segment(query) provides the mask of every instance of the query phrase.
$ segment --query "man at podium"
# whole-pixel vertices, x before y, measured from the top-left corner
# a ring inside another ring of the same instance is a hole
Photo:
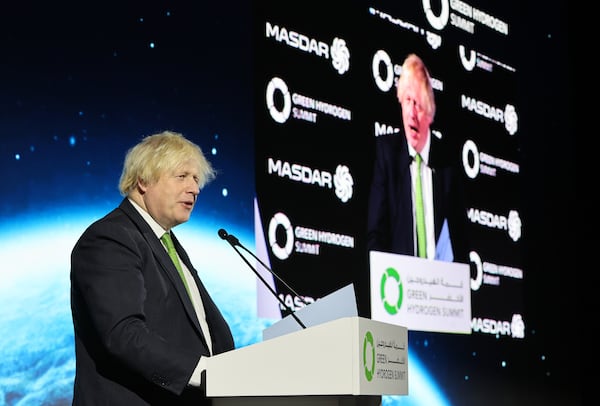
[[[188,221],[201,189],[215,174],[199,147],[177,133],[167,131],[146,137],[127,153],[119,187],[124,198],[117,208],[91,225],[76,243],[71,256],[71,304],[75,338],[76,367],[73,405],[109,405],[113,406],[164,405],[208,405],[212,402],[205,394],[201,372],[209,357],[234,349],[234,342],[229,326],[202,283],[187,254],[171,230],[176,226]]]

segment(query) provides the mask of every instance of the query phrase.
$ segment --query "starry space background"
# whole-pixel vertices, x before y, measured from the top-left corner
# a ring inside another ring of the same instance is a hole
[[[116,206],[121,200],[117,187],[125,152],[143,137],[164,130],[178,131],[201,146],[219,175],[203,191],[190,221],[176,230],[190,254],[234,330],[238,347],[257,341],[265,323],[252,314],[254,277],[216,234],[223,226],[251,245],[254,188],[251,82],[252,72],[250,4],[237,4],[234,13],[224,5],[207,5],[196,2],[166,2],[160,5],[134,1],[121,4],[116,2],[58,4],[27,2],[4,7],[0,15],[0,123],[1,167],[5,177],[0,204],[0,234],[3,265],[0,286],[0,405],[70,405],[74,372],[74,352],[69,296],[69,255],[74,242],[86,226]],[[230,305],[231,292],[246,299]],[[226,269],[231,282],[214,271]]]
[[[252,152],[251,67],[251,39],[243,33],[249,29],[249,6],[231,14],[219,9],[184,2],[158,7],[130,1],[125,6],[102,2],[95,5],[78,5],[61,8],[46,3],[2,13],[2,92],[1,111],[4,164],[10,164],[8,170],[20,175],[8,178],[5,187],[12,198],[2,200],[2,214],[8,216],[27,210],[47,207],[48,203],[82,205],[101,201],[113,193],[125,151],[143,136],[166,129],[181,132],[195,141],[209,153],[223,185],[235,185],[235,196],[225,199],[208,198],[203,200],[217,205],[210,210],[218,210],[239,220],[249,218],[252,212],[245,199],[253,193],[253,177],[239,182],[240,168],[252,167]]]
[[[182,133],[201,146],[219,173],[216,180],[203,190],[191,220],[178,232],[198,269],[227,269],[227,276],[206,276],[207,282],[233,328],[238,347],[256,342],[268,321],[258,320],[253,313],[253,277],[226,244],[216,238],[216,231],[224,226],[252,248],[254,182],[252,72],[252,2],[219,2],[167,1],[158,3],[137,1],[62,3],[24,1],[0,9],[0,168],[3,178],[0,205],[0,256],[3,264],[0,282],[0,405],[69,405],[75,367],[68,297],[68,252],[83,228],[120,202],[117,186],[125,151],[144,136],[167,129]],[[571,198],[555,186],[568,178],[568,162],[549,163],[574,141],[563,133],[570,131],[570,59],[566,45],[566,5],[555,0],[542,11],[525,5],[523,12],[537,17],[522,52],[531,62],[526,66],[524,90],[530,97],[523,129],[536,135],[524,145],[524,192],[530,225],[528,257],[527,306],[532,319],[526,348],[508,354],[523,354],[521,359],[508,359],[518,370],[484,364],[482,391],[491,393],[487,404],[580,404],[579,331],[565,334],[562,323],[577,313],[574,283],[560,271],[572,267],[572,242],[557,231],[570,228],[563,210]],[[508,374],[520,381],[498,397],[498,383]],[[444,405],[448,402],[442,398],[413,398],[413,404]],[[235,305],[228,304],[233,284],[235,293],[241,292]],[[436,392],[427,382],[416,393]],[[409,398],[387,401],[394,404],[411,404]],[[446,391],[458,393],[469,388],[467,384]],[[503,359],[503,354],[492,354],[489,359]],[[547,100],[567,100],[566,105]],[[202,253],[216,253],[207,259]]]

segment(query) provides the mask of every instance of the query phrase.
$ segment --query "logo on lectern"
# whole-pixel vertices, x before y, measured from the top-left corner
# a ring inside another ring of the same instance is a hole
[[[363,363],[365,374],[367,381],[372,381],[375,369],[375,352],[374,339],[372,334],[370,331],[366,331],[363,343]]]

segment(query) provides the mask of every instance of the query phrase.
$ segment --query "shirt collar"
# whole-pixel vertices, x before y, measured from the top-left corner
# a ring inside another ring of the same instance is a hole
[[[426,142],[420,154],[423,162],[426,166],[428,165],[430,148],[431,144],[431,130],[429,130]],[[417,152],[409,143],[408,148],[410,156],[413,160],[415,159]]]
[[[132,204],[135,209],[139,212],[142,217],[148,224],[159,239],[161,238],[164,233],[170,231],[164,229],[153,219],[151,215],[140,206],[134,201],[130,197],[128,199]]]

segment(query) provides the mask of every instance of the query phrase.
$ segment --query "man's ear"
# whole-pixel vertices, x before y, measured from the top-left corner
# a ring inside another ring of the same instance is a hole
[[[136,187],[139,193],[143,195],[147,190],[147,184],[143,179],[139,178],[138,178]]]

